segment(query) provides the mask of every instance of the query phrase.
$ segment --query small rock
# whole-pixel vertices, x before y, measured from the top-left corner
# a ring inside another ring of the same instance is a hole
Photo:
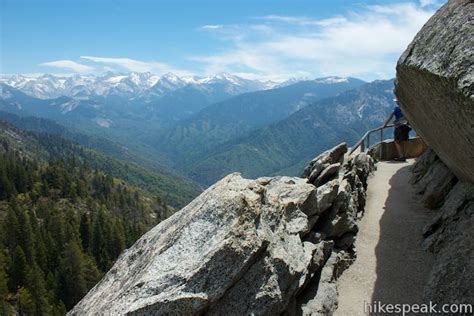
[[[317,202],[319,211],[319,215],[323,213],[331,207],[335,199],[336,199],[339,187],[339,183],[337,180],[333,180],[317,188]]]
[[[336,177],[337,177],[341,164],[340,163],[336,163],[328,166],[321,172],[313,182],[309,182],[312,183],[316,186],[320,186],[326,183]]]
[[[316,163],[312,168],[311,175],[310,173],[309,179],[308,177],[309,182],[314,184],[315,180],[318,178],[322,171],[326,169],[329,165],[330,164],[324,164]]]

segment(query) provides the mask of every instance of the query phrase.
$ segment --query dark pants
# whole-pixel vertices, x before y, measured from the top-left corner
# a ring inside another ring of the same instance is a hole
[[[405,141],[409,139],[409,133],[411,129],[408,125],[403,125],[396,127],[394,131],[394,140],[397,141]]]

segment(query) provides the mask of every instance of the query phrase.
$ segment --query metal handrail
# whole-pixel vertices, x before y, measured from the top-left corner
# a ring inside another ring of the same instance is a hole
[[[394,124],[389,124],[391,125],[382,126],[370,130],[366,132],[363,136],[356,144],[351,150],[348,155],[352,155],[352,154],[357,148],[361,147],[361,151],[364,152],[366,148],[365,143],[367,139],[367,147],[371,146],[370,145],[370,135],[375,132],[380,131],[380,142],[384,141],[383,140],[383,130],[394,126]]]

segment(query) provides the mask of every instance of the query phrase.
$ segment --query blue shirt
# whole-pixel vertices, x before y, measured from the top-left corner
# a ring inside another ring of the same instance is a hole
[[[394,115],[395,115],[395,119],[397,120],[403,117],[404,117],[404,116],[399,106],[396,106],[393,111]]]

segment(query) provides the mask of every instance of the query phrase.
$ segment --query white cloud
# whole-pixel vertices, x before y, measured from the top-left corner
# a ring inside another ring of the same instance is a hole
[[[96,63],[109,65],[122,67],[129,71],[143,72],[150,71],[153,69],[157,69],[161,72],[169,67],[167,65],[160,63],[149,63],[141,61],[128,58],[112,58],[106,57],[84,56],[80,56],[80,58]]]
[[[83,73],[90,72],[94,70],[94,67],[89,66],[85,65],[69,60],[56,60],[58,61],[53,61],[42,63],[39,65],[42,66],[52,67],[64,69],[71,70],[78,73]]]
[[[148,62],[127,58],[95,57],[97,56],[80,56],[81,59],[87,60],[91,62],[103,65],[108,69],[114,69],[119,68],[124,69],[128,71],[139,72],[150,72],[158,74],[163,74],[168,72],[172,72],[178,75],[190,75],[191,73],[185,70],[175,69],[169,65],[164,63],[156,62]]]
[[[263,20],[274,21],[297,24],[306,23],[309,19],[305,17],[290,16],[274,15],[265,15],[267,16],[258,17]]]
[[[200,28],[204,29],[218,29],[223,28],[223,25],[205,25]]]
[[[247,77],[258,76],[267,79],[278,80],[286,77],[335,75],[360,77],[366,79],[390,78],[394,76],[396,61],[415,35],[434,12],[434,7],[423,7],[415,2],[359,7],[357,11],[321,19],[315,19],[310,17],[270,15],[257,18],[261,20],[262,25],[250,24],[223,26],[227,31],[221,51],[207,56],[192,56],[191,59],[202,64],[204,73],[224,72],[245,73]],[[230,36],[229,31],[236,33],[235,37]],[[221,35],[217,32],[212,35]]]
[[[341,23],[346,21],[346,18],[342,16],[337,16],[325,19],[314,19],[309,17],[297,16],[293,16],[271,15],[260,17],[261,20],[280,22],[304,26],[326,26]]]

